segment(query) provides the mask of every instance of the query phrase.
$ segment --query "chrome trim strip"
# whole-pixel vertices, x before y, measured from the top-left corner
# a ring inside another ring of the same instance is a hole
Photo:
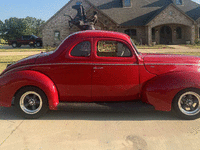
[[[53,65],[89,65],[93,66],[97,65],[102,66],[102,65],[113,66],[143,66],[147,65],[145,66],[149,65],[147,66],[152,65],[150,66],[157,65],[155,66],[164,65],[173,65],[182,66],[180,65],[185,66],[200,66],[200,64],[177,64],[173,63],[175,64],[171,63],[154,63],[138,64],[104,64],[100,63],[102,64],[96,63],[50,63],[46,64],[34,64],[22,66],[17,67],[10,70],[4,73],[7,74],[9,72],[13,71],[13,70],[26,67],[37,66]]]
[[[185,63],[185,64],[171,63],[147,63],[143,65],[175,65],[182,66],[180,65],[189,66],[200,66],[200,64],[189,64]]]
[[[108,65],[108,66],[112,65],[116,66],[117,65],[125,65],[123,66],[132,65],[140,65],[138,64],[107,64],[99,63],[101,64],[97,63],[50,63],[48,64],[36,64],[39,65]]]

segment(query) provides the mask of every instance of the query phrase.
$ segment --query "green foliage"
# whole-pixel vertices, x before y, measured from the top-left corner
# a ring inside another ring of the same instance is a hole
[[[45,23],[45,21],[31,17],[21,18],[12,17],[10,18],[5,20],[5,22],[0,21],[0,29],[1,37],[6,40],[10,40],[18,38],[22,36],[23,35],[31,35],[33,34],[37,36],[41,37],[41,35],[40,26]]]
[[[44,48],[46,52],[54,51],[57,47],[45,46]]]
[[[131,37],[132,40],[136,46],[141,45],[140,42],[139,42],[135,39]]]
[[[5,39],[0,39],[0,44],[6,44],[8,42],[4,40]]]
[[[40,37],[42,36],[40,30],[40,26],[46,22],[44,21],[43,20],[30,17],[26,17],[24,20],[25,24],[26,24],[26,28],[23,32],[23,35],[32,35],[32,34],[37,36]]]
[[[197,37],[197,39],[195,39],[195,43],[196,45],[200,45],[200,41]]]

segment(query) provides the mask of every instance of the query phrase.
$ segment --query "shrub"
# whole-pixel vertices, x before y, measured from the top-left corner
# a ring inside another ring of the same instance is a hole
[[[57,47],[46,46],[43,48],[47,50],[44,51],[49,52],[55,50]]]
[[[195,39],[195,43],[196,45],[200,45],[200,41],[197,37],[197,39]]]
[[[3,40],[5,39],[0,39],[0,44],[7,44],[7,41]]]
[[[141,45],[140,42],[139,43],[136,39],[132,38],[131,38],[134,43],[136,46]]]

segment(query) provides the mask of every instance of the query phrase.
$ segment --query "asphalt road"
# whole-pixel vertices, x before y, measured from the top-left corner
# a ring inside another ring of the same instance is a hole
[[[16,114],[13,108],[6,108],[0,107],[0,149],[5,150],[83,150],[200,150],[200,119],[190,121],[182,120],[173,116],[171,113],[167,112],[152,111],[148,112],[118,113],[114,112],[78,111],[50,111],[44,116],[36,120],[25,120]]]

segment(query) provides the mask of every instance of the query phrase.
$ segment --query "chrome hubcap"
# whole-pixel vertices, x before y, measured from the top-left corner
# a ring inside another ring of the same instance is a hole
[[[29,91],[25,93],[21,96],[20,101],[20,106],[23,111],[28,114],[35,114],[41,110],[42,106],[42,100],[41,96],[37,93],[33,91]]]
[[[187,92],[181,95],[178,101],[178,106],[180,110],[180,111],[186,115],[190,115],[190,116],[198,114],[200,111],[200,95],[195,92],[189,91],[191,92]]]

